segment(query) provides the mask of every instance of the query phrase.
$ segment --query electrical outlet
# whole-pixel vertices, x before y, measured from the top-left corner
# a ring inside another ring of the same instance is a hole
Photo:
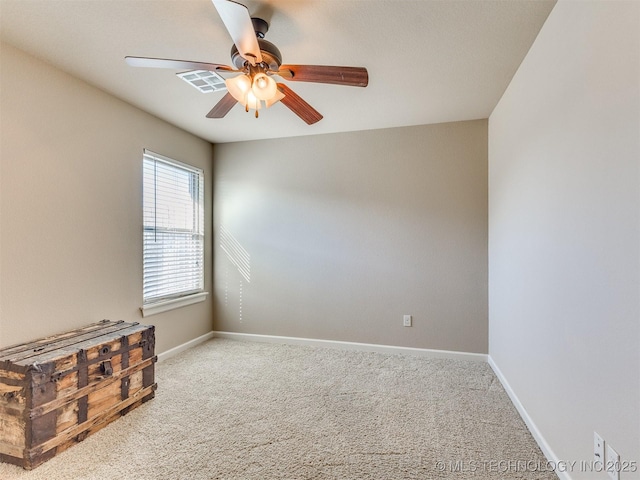
[[[620,455],[607,443],[607,452],[606,459],[605,468],[609,476],[613,480],[620,480],[620,471],[621,467],[620,460]]]
[[[604,468],[605,456],[605,448],[604,441],[598,433],[594,431],[594,444],[593,448],[594,456],[594,461],[599,463],[600,468]]]
[[[406,327],[411,327],[412,325],[412,316],[410,315],[404,315],[403,318],[403,326]]]

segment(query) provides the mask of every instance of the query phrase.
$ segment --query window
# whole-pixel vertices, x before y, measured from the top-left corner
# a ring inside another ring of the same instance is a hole
[[[206,294],[203,290],[204,286],[204,184],[203,171],[198,169],[145,150],[143,157],[143,221],[144,225],[143,246],[143,295],[144,299],[143,316],[160,312],[148,307],[151,304],[173,305],[159,311],[203,300]],[[198,293],[202,294],[192,301],[184,302],[185,297]]]

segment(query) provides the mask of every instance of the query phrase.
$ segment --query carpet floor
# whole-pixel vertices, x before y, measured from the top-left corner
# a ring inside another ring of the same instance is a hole
[[[557,479],[546,467],[546,460],[489,366],[484,363],[285,345],[266,344],[214,339],[158,364],[156,376],[159,387],[156,398],[29,473],[9,464],[0,464],[0,479],[48,480],[67,479],[205,480],[216,479],[263,480],[280,479],[393,480],[416,479]]]

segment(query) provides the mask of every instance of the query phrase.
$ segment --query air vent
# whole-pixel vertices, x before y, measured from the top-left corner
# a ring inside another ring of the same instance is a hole
[[[220,76],[214,72],[202,70],[195,70],[176,74],[188,83],[196,88],[203,93],[209,93],[226,89],[225,80]]]

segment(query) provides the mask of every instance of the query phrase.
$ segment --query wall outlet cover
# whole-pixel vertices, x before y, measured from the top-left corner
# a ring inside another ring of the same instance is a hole
[[[410,315],[404,315],[403,318],[403,326],[407,327],[411,327],[412,325],[412,316]]]

